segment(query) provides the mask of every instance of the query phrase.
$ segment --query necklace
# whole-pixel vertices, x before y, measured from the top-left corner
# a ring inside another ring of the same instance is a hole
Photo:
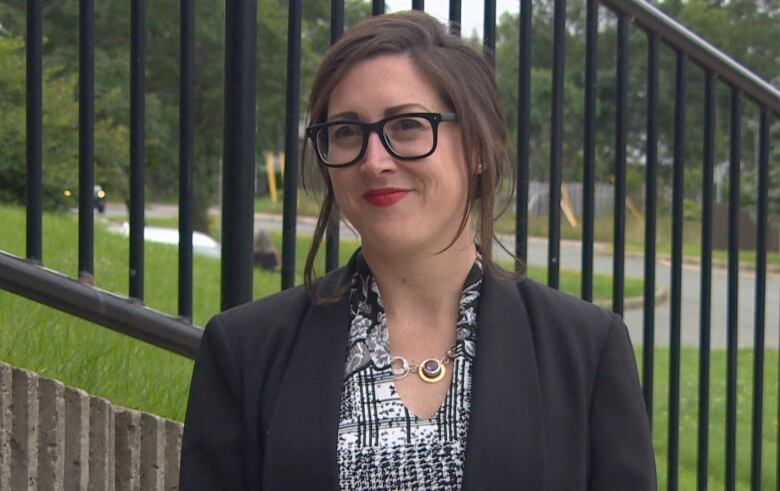
[[[431,358],[424,360],[419,364],[411,363],[404,356],[395,356],[391,358],[390,363],[391,370],[395,380],[400,380],[406,377],[410,373],[416,373],[423,382],[430,383],[436,383],[443,379],[446,373],[446,366],[450,361],[454,359],[454,352],[456,345],[453,345],[441,359]]]

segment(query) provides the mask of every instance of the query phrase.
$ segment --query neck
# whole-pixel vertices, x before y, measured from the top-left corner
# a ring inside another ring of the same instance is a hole
[[[370,247],[364,247],[363,252],[364,258],[371,269],[381,293],[386,312],[391,318],[400,315],[435,317],[456,315],[464,282],[476,258],[476,248],[467,229],[452,246],[443,252],[420,252],[416,254],[397,254],[391,255]]]

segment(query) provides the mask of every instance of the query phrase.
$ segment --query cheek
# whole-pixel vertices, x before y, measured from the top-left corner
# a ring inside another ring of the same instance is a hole
[[[351,180],[344,170],[338,170],[338,172],[334,171],[329,171],[330,179],[334,195],[336,202],[343,211],[349,211],[349,203],[351,198],[349,193],[350,189],[354,188],[351,183]]]

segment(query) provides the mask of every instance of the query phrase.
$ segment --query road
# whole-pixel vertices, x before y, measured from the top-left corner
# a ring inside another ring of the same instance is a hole
[[[681,333],[682,345],[699,347],[700,269],[696,266],[685,265],[682,270]],[[725,348],[727,341],[727,272],[721,268],[713,268],[712,276],[711,325],[711,348]],[[738,332],[738,342],[740,347],[752,347],[754,335],[755,295],[756,274],[747,271],[739,273]],[[771,272],[767,277],[765,311],[765,345],[777,348],[780,337],[780,275]],[[655,307],[655,344],[662,346],[669,344],[670,302],[666,301]],[[561,241],[561,268],[579,271],[581,263],[581,247],[578,241]],[[638,346],[642,343],[643,311],[641,307],[625,311],[624,318],[634,344]],[[530,238],[529,243],[528,263],[536,265],[547,265],[547,240],[542,238]],[[255,216],[255,229],[281,230],[281,216],[257,212]],[[669,263],[660,259],[656,264],[656,287],[670,290],[671,270]],[[627,256],[625,262],[626,277],[644,278],[644,262],[641,257]],[[596,252],[594,259],[594,269],[595,273],[612,274],[612,255]],[[176,216],[176,206],[154,205],[146,212],[151,216]],[[311,235],[315,225],[314,219],[302,217],[298,221],[297,230],[300,235]],[[342,223],[341,238],[357,238],[356,234]],[[512,237],[506,237],[501,239],[509,250],[513,250],[514,246]],[[498,257],[509,258],[500,248],[496,247]],[[107,214],[124,212],[109,207]]]

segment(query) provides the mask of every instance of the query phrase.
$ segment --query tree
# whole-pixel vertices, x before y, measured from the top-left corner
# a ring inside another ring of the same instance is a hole
[[[67,188],[75,193],[78,187],[78,107],[74,97],[76,82],[75,77],[59,75],[64,68],[54,63],[49,63],[44,67],[43,82],[43,175],[42,194],[43,206],[47,209],[61,209],[73,205],[78,201],[65,199],[63,193]],[[24,42],[18,37],[0,36],[0,95],[0,193],[0,202],[23,204],[26,198],[26,146],[25,71]],[[95,123],[95,181],[103,183],[108,192],[121,191],[125,181],[119,177],[123,158],[121,142],[126,141],[126,128],[102,117]],[[96,107],[102,107],[106,100],[102,98],[96,101]]]

